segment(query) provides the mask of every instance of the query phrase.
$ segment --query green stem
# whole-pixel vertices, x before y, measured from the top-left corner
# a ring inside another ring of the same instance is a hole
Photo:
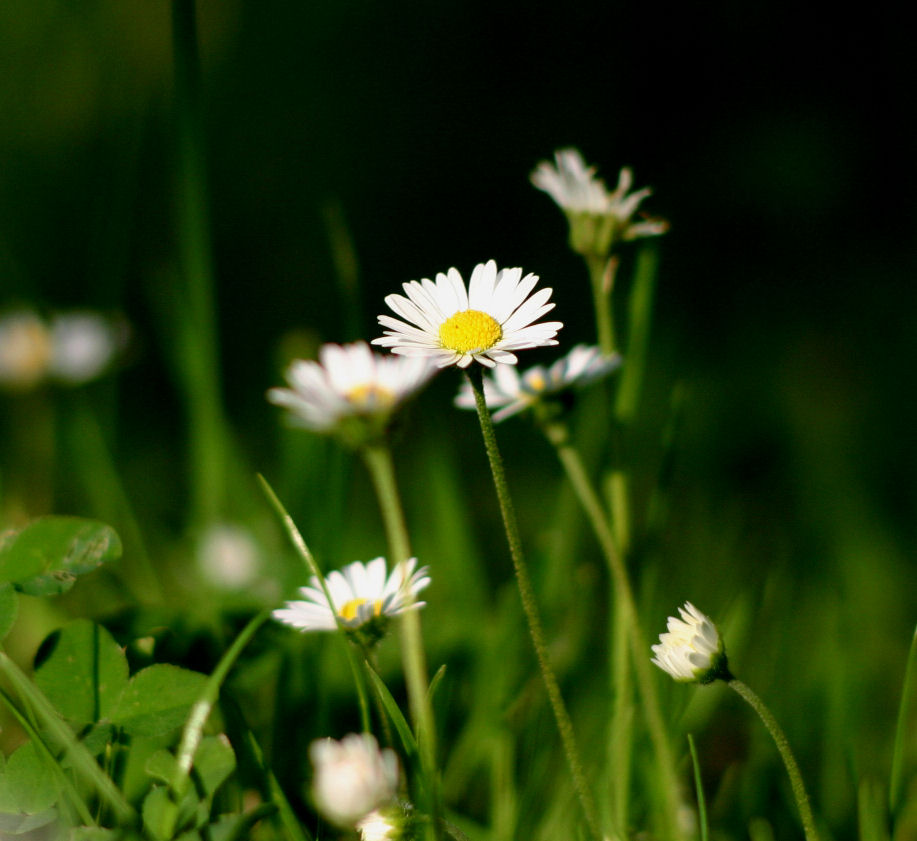
[[[428,688],[427,672],[419,611],[407,610],[401,616],[399,624],[402,660],[412,720],[416,731],[423,771],[432,793],[433,830],[438,836],[440,821],[438,787],[436,783],[436,759],[435,726]],[[412,557],[409,538],[396,481],[391,451],[386,444],[365,445],[360,451],[371,478],[381,511],[389,547],[390,561],[393,566]]]
[[[6,676],[24,702],[28,704],[45,733],[64,750],[76,772],[85,780],[92,784],[100,797],[111,808],[120,826],[131,826],[136,818],[136,813],[112,781],[102,770],[86,747],[78,741],[68,724],[63,720],[50,702],[5,652],[0,651],[0,672]]]
[[[344,647],[352,672],[357,693],[363,732],[371,733],[369,706],[366,689],[357,660],[347,637],[346,630],[340,621],[340,617],[329,590],[325,578],[309,548],[291,517],[267,481],[259,474],[258,479],[267,498],[281,520],[296,551],[309,573],[317,580],[337,623],[339,636]]]
[[[172,0],[172,35],[174,54],[175,112],[178,165],[177,202],[180,265],[186,289],[179,298],[185,305],[177,315],[181,330],[182,351],[181,360],[188,411],[195,515],[199,526],[219,518],[223,504],[226,485],[225,431],[221,404],[215,295],[207,200],[206,160],[200,88],[200,64],[196,30],[195,0]]]
[[[629,629],[631,652],[637,681],[649,732],[663,784],[669,837],[676,838],[680,835],[678,827],[679,787],[673,758],[652,677],[648,649],[640,624],[633,592],[625,566],[609,524],[605,510],[591,482],[577,450],[570,442],[568,429],[563,423],[553,422],[542,426],[547,437],[554,447],[570,482],[589,520],[607,562],[615,590],[615,603],[623,613],[623,620]]]
[[[599,346],[604,354],[611,355],[616,349],[612,294],[614,271],[616,267],[616,258],[610,258],[599,256],[585,256],[591,283]]]
[[[748,702],[757,713],[773,738],[786,768],[796,800],[807,841],[818,841],[818,835],[809,800],[800,771],[785,735],[779,724],[760,698],[744,682],[732,677],[727,682],[729,686]]]
[[[555,675],[550,665],[548,651],[533,589],[524,557],[519,530],[491,417],[483,392],[483,374],[473,362],[473,367],[465,371],[475,396],[476,405],[486,451],[490,465],[522,603],[536,656],[563,745],[575,790],[590,831],[595,838],[601,839],[594,803],[584,773],[571,720],[568,713]]]

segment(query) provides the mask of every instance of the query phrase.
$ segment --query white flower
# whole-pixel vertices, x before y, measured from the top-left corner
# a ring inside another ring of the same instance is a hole
[[[370,734],[349,734],[341,741],[330,739],[317,740],[310,745],[309,754],[314,767],[312,794],[315,805],[325,818],[339,826],[352,828],[374,810],[394,800],[398,784],[398,764],[396,754],[390,749],[380,750],[375,738]]]
[[[346,345],[324,344],[319,352],[319,361],[295,360],[287,369],[286,378],[291,388],[273,388],[268,391],[268,400],[289,410],[293,422],[317,432],[332,432],[347,418],[360,418],[384,425],[398,406],[421,388],[437,369],[428,360],[396,358],[375,353],[364,341]]]
[[[279,621],[305,631],[330,631],[338,628],[338,620],[346,629],[358,629],[376,619],[394,616],[407,610],[422,608],[426,604],[416,600],[417,594],[431,583],[427,566],[416,570],[417,558],[411,558],[396,565],[390,575],[386,578],[386,560],[380,556],[365,565],[358,561],[350,564],[340,571],[332,571],[326,578],[326,584],[334,606],[332,610],[317,578],[312,575],[309,586],[299,589],[304,601],[288,601],[285,607],[273,611],[273,617]]]
[[[228,590],[239,590],[252,584],[258,576],[261,560],[258,546],[251,532],[241,526],[231,523],[216,523],[208,528],[201,537],[197,549],[197,559],[203,575],[213,584]]]
[[[517,363],[513,350],[558,344],[554,337],[562,326],[560,322],[532,323],[556,306],[548,302],[552,289],[544,288],[530,295],[539,278],[534,273],[523,276],[520,268],[497,270],[495,260],[474,267],[467,290],[458,269],[437,274],[435,283],[428,279],[402,284],[406,295],[390,294],[385,299],[386,304],[405,321],[380,314],[378,322],[385,328],[384,336],[373,340],[373,344],[391,348],[394,353],[409,356],[432,357],[439,368],[453,364],[465,369],[475,360],[488,367],[494,367],[496,363]]]
[[[514,366],[498,366],[492,376],[484,378],[484,392],[487,405],[492,409],[499,409],[493,415],[494,422],[499,422],[529,408],[543,399],[572,388],[581,388],[605,376],[618,368],[622,361],[619,354],[603,355],[599,346],[576,345],[566,356],[547,367],[536,365],[520,375]],[[476,405],[471,385],[464,381],[454,402],[459,408],[475,409]]]
[[[628,194],[633,184],[633,173],[627,166],[621,169],[617,186],[613,192],[608,190],[603,179],[595,176],[595,167],[587,167],[578,150],[570,148],[556,151],[554,164],[542,160],[531,175],[533,185],[548,193],[567,214],[571,223],[571,237],[578,252],[587,247],[597,251],[610,248],[616,240],[629,240],[665,233],[669,223],[655,218],[633,223],[632,218],[643,200],[652,193],[648,187]],[[601,217],[606,223],[597,225],[594,217]]]
[[[362,841],[395,841],[402,833],[401,822],[393,819],[393,815],[378,809],[371,812],[358,822],[356,827],[360,834]]]
[[[660,635],[660,643],[651,647],[655,655],[652,662],[672,676],[676,681],[707,683],[720,679],[730,679],[724,645],[713,622],[688,601],[679,611],[682,618],[668,617],[667,632]]]
[[[72,312],[53,316],[50,327],[53,353],[49,365],[49,373],[51,377],[66,384],[77,385],[87,382],[99,376],[112,361],[125,342],[125,326],[94,312]]]

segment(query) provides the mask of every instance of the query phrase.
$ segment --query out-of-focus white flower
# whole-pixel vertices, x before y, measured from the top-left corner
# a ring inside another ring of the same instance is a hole
[[[66,385],[80,385],[98,377],[109,366],[126,342],[127,328],[123,322],[92,312],[75,311],[55,314],[49,324],[33,312],[23,310],[0,317],[0,386],[23,390],[51,380]]]
[[[260,553],[255,539],[247,529],[233,523],[217,523],[208,528],[201,537],[198,546],[198,563],[203,574],[212,584],[227,590],[239,590],[250,584],[257,577],[261,564]]]
[[[125,343],[125,325],[89,311],[58,314],[52,317],[50,328],[52,351],[49,367],[49,374],[52,378],[69,385],[78,385],[96,378],[109,366]]]
[[[418,391],[437,370],[427,359],[384,356],[373,352],[364,341],[346,345],[324,344],[319,351],[319,361],[295,360],[287,369],[286,378],[291,388],[273,388],[268,391],[268,400],[289,410],[293,423],[321,433],[348,432],[361,439],[360,432],[371,435],[383,429],[398,406]],[[353,429],[349,421],[367,425],[365,429]]]
[[[406,611],[423,607],[426,603],[416,600],[419,593],[431,583],[427,566],[416,570],[417,558],[411,558],[396,565],[390,575],[386,576],[386,561],[382,556],[364,564],[358,561],[350,564],[341,570],[329,573],[325,580],[334,608],[333,612],[317,578],[312,575],[309,586],[301,588],[302,601],[287,601],[285,607],[273,611],[272,615],[277,620],[304,631],[331,631],[337,629],[339,623],[348,629],[356,630],[368,625]]]
[[[0,316],[0,387],[16,390],[25,390],[37,384],[45,378],[50,360],[53,353],[51,337],[43,321],[34,313],[27,311],[16,311]]]
[[[539,278],[533,274],[522,275],[522,268],[498,269],[494,260],[474,267],[468,289],[456,268],[437,274],[435,282],[425,279],[402,284],[406,295],[390,294],[385,299],[386,304],[405,321],[385,315],[378,316],[378,322],[385,328],[384,336],[373,340],[373,344],[391,348],[393,353],[413,357],[430,357],[440,367],[455,365],[465,369],[475,360],[488,367],[494,367],[496,363],[517,363],[513,350],[558,344],[554,337],[563,324],[559,322],[532,323],[556,306],[548,302],[552,289],[543,288],[531,294]]]
[[[315,806],[326,819],[341,827],[353,828],[376,809],[393,801],[397,792],[398,780],[398,762],[395,753],[389,749],[380,750],[375,738],[369,733],[347,735],[343,740],[324,739],[312,742],[309,752],[314,768],[312,791]]]
[[[535,187],[548,193],[567,215],[571,228],[571,245],[578,253],[607,255],[617,241],[625,241],[664,233],[668,228],[668,223],[660,219],[646,219],[634,222],[633,217],[642,201],[652,193],[649,187],[630,193],[634,175],[628,166],[621,169],[617,186],[612,192],[608,190],[603,179],[596,176],[594,167],[587,166],[578,150],[569,148],[555,152],[555,162],[541,161],[532,173],[531,180]]]
[[[679,610],[681,618],[668,617],[667,632],[660,635],[660,642],[652,647],[654,655],[652,662],[679,682],[697,682],[703,684],[730,677],[724,645],[713,622],[690,603],[686,602]]]
[[[371,812],[358,822],[356,827],[361,837],[361,841],[395,841],[403,834],[403,816],[395,814],[392,808],[383,810],[377,809]]]
[[[581,388],[609,374],[620,367],[622,360],[620,354],[604,355],[599,347],[581,344],[576,346],[565,356],[548,367],[537,365],[520,375],[515,366],[498,366],[492,374],[484,378],[484,394],[488,407],[496,410],[493,415],[494,422],[499,422],[531,407],[543,400],[567,390]],[[456,406],[472,410],[476,408],[474,394],[469,382],[463,382],[455,401]]]

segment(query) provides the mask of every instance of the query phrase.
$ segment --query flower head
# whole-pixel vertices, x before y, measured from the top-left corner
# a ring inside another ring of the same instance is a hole
[[[416,570],[417,558],[411,558],[396,565],[390,575],[386,576],[386,560],[380,556],[366,564],[358,561],[327,575],[325,582],[334,607],[333,611],[318,579],[312,575],[309,586],[299,589],[304,600],[287,602],[285,607],[273,611],[273,618],[303,631],[333,631],[340,625],[349,631],[361,634],[371,642],[383,636],[389,618],[405,611],[423,607],[426,603],[416,600],[417,595],[431,583],[427,566]]]
[[[18,311],[0,316],[0,385],[11,389],[24,390],[34,386],[46,376],[47,368],[53,352],[50,335],[42,319],[30,311]]]
[[[353,828],[375,810],[395,799],[398,783],[398,764],[396,754],[390,749],[380,750],[375,738],[370,734],[349,734],[341,741],[330,739],[317,740],[310,745],[309,754],[314,767],[312,794],[316,807],[326,819],[341,827]]]
[[[566,356],[547,367],[536,365],[520,375],[514,366],[498,366],[492,375],[484,378],[484,393],[488,407],[498,410],[493,413],[493,422],[499,422],[569,389],[581,388],[607,375],[620,367],[622,361],[619,354],[604,355],[598,346],[576,345]],[[455,400],[456,405],[461,408],[474,409],[476,404],[470,383],[464,382]]]
[[[404,825],[405,821],[403,810],[399,807],[392,807],[385,809],[376,809],[357,822],[356,827],[361,837],[361,841],[397,841],[404,833]]]
[[[385,329],[383,337],[373,340],[373,344],[391,348],[393,353],[413,357],[431,357],[438,367],[454,365],[465,369],[475,360],[488,367],[494,367],[496,363],[517,363],[513,350],[558,344],[554,337],[562,326],[560,322],[532,323],[556,306],[549,300],[552,290],[546,287],[530,295],[539,279],[534,273],[523,276],[520,268],[498,269],[494,260],[474,267],[467,290],[458,269],[437,274],[435,282],[428,279],[402,284],[406,295],[390,294],[385,299],[386,304],[405,321],[380,314],[378,321]]]
[[[317,432],[343,434],[345,438],[361,439],[381,432],[387,425],[396,408],[418,391],[437,370],[428,360],[397,358],[374,353],[364,341],[346,345],[324,344],[319,352],[319,361],[295,360],[287,369],[286,378],[291,388],[273,388],[268,391],[268,400],[288,409],[293,422]]]
[[[651,648],[655,655],[652,662],[672,676],[676,681],[687,682],[709,683],[719,679],[731,678],[728,668],[724,645],[713,622],[687,601],[679,611],[681,618],[668,617],[667,632],[660,635],[660,642]]]
[[[567,215],[571,226],[571,245],[577,253],[607,255],[617,242],[662,234],[669,228],[666,221],[658,219],[647,219],[637,222],[631,221],[641,202],[652,193],[648,187],[629,193],[633,183],[633,173],[627,166],[621,169],[617,186],[612,192],[608,190],[603,179],[596,176],[594,167],[587,167],[578,150],[570,148],[556,151],[554,164],[542,160],[531,175],[533,185],[548,193]]]

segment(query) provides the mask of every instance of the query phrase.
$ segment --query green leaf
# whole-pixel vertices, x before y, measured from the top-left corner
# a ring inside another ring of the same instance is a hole
[[[398,705],[385,684],[376,672],[367,664],[367,670],[381,702],[386,710],[400,737],[406,753],[410,757],[416,756],[418,750],[416,741],[412,733],[409,725]]]
[[[163,734],[181,726],[184,722],[192,705],[203,691],[207,680],[206,675],[166,664],[155,664],[140,671],[131,678],[111,715],[112,722],[121,726],[132,736],[154,736]]]
[[[57,808],[50,808],[37,814],[28,815],[20,814],[7,814],[0,812],[0,839],[6,839],[21,835],[28,838],[40,836],[44,839],[44,834],[37,833],[33,836],[30,831],[44,827],[58,818]],[[50,835],[46,837],[58,837]]]
[[[219,787],[235,769],[236,763],[234,751],[225,735],[204,737],[195,754],[193,772],[202,785],[204,797],[211,798]],[[149,775],[162,782],[171,783],[175,773],[176,758],[170,751],[160,750],[151,756],[146,763],[146,770]]]
[[[67,591],[74,583],[77,576],[92,571],[102,564],[120,557],[122,549],[120,539],[113,529],[101,523],[76,517],[48,516],[37,519],[19,531],[7,532],[0,539],[0,583],[12,582],[17,590],[35,596],[55,595]]]
[[[50,652],[36,669],[35,682],[64,717],[72,722],[83,724],[110,718],[128,681],[128,662],[121,648],[104,628],[82,618],[70,623],[50,636],[42,648],[50,647]]]
[[[26,742],[15,751],[8,759],[0,777],[0,810],[35,815],[50,810],[57,800],[58,792],[54,775],[49,773],[47,760],[39,754],[32,742]]]
[[[14,588],[9,582],[3,582],[0,586],[0,642],[4,639],[11,629],[16,619],[18,612],[18,598]]]

